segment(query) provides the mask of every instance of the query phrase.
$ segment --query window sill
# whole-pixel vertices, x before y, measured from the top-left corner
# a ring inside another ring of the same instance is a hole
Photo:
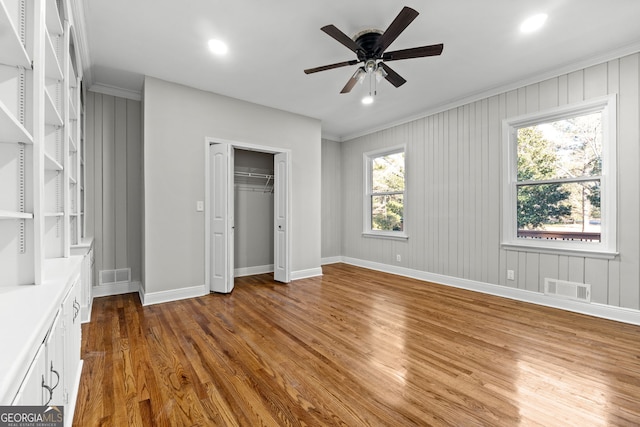
[[[501,248],[507,250],[512,250],[524,252],[529,252],[549,254],[570,256],[574,256],[590,258],[605,259],[611,260],[616,258],[619,254],[618,252],[605,250],[606,249],[567,248],[553,247],[541,245],[510,243],[501,243]]]
[[[399,240],[404,241],[408,240],[409,236],[403,233],[396,233],[374,232],[363,232],[361,236],[368,238],[375,238],[395,240]]]

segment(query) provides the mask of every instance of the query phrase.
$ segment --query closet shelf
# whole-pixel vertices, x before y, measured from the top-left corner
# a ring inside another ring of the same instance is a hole
[[[274,175],[273,174],[258,172],[236,170],[233,175],[237,178],[235,184],[239,189],[253,191],[259,191],[265,193],[269,193],[273,192]]]

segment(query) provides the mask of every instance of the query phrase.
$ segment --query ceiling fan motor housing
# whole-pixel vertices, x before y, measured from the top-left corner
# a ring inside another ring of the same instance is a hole
[[[354,40],[360,48],[357,53],[358,60],[362,62],[372,59],[380,59],[381,52],[375,52],[376,45],[383,32],[381,30],[377,30],[369,29],[371,30],[366,30],[359,33],[354,36]]]

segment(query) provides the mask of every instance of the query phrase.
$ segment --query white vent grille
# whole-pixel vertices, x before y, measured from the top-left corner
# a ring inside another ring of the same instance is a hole
[[[591,298],[591,285],[582,283],[566,281],[557,279],[545,278],[545,288],[544,290],[545,294],[556,296],[568,299],[586,302],[590,302]]]
[[[101,270],[99,276],[99,286],[126,283],[130,283],[130,279],[131,271],[129,267],[124,269],[110,270]]]

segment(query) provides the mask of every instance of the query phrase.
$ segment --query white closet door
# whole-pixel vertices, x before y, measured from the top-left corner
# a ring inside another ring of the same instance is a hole
[[[210,250],[211,292],[229,293],[233,290],[234,282],[234,157],[233,147],[227,144],[210,144],[211,172],[210,194],[211,206],[211,246]]]
[[[288,170],[288,153],[284,152],[275,154],[274,159],[274,280],[287,283],[290,281],[289,269],[290,261],[289,234],[289,190],[288,185],[289,181]]]

